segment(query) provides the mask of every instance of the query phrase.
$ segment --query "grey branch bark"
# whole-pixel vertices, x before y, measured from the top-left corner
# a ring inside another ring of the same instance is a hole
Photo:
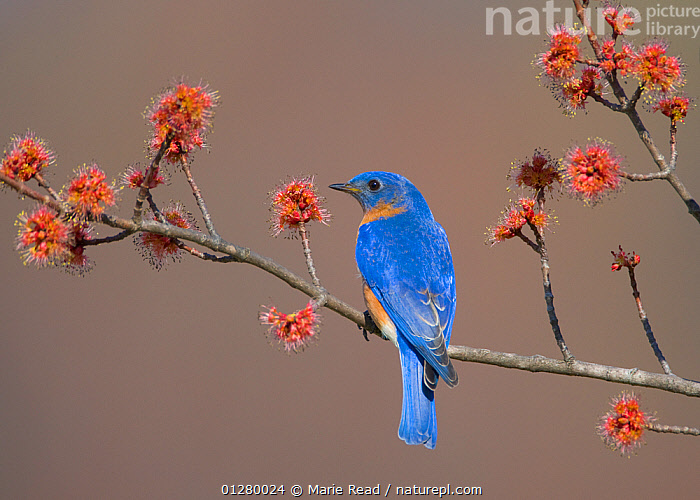
[[[589,378],[635,386],[648,387],[693,397],[700,397],[700,382],[681,378],[677,376],[609,366],[576,360],[565,361],[536,355],[530,356],[498,352],[464,346],[450,346],[448,353],[452,359],[468,362],[474,362],[534,372],[542,372]],[[313,298],[325,297],[326,301],[323,305],[371,332],[378,333],[375,326],[366,322],[364,314],[320,287],[314,285],[271,259],[261,255],[248,248],[239,246],[222,239],[215,240],[202,232],[185,229],[152,221],[139,223],[103,214],[100,221],[112,227],[133,232],[147,231],[196,243],[213,251],[228,255],[233,261],[250,264],[274,275],[292,287]]]

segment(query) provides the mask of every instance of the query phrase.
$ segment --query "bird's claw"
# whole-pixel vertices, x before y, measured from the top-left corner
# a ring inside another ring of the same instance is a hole
[[[365,326],[358,325],[358,329],[362,331],[363,336],[366,341],[369,341],[368,333],[372,333],[379,330],[373,320],[368,310],[364,311]]]

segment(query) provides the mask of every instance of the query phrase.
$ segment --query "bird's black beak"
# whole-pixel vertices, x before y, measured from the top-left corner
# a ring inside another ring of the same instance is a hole
[[[333,184],[329,185],[329,188],[350,194],[353,194],[359,191],[358,189],[346,183],[339,183],[337,184]]]

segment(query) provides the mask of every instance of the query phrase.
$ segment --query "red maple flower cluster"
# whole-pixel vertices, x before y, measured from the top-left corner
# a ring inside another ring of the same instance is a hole
[[[555,183],[561,183],[562,179],[559,169],[559,164],[557,160],[553,159],[547,151],[536,149],[533,154],[532,158],[521,161],[516,161],[512,163],[511,171],[507,177],[515,180],[516,184],[520,187],[526,187],[532,189],[536,195],[541,192],[552,190]]]
[[[259,318],[260,322],[264,324],[270,325],[268,334],[270,341],[276,341],[282,344],[286,352],[301,352],[307,345],[318,337],[319,316],[314,310],[312,300],[304,308],[291,314],[280,313],[274,306],[268,308],[260,313]]]
[[[567,80],[573,77],[576,71],[576,64],[580,57],[579,45],[582,39],[582,35],[573,29],[563,25],[557,25],[550,30],[549,49],[538,56],[537,63],[542,67],[545,74],[554,80]]]
[[[65,200],[71,207],[71,213],[81,219],[85,219],[91,215],[95,217],[101,215],[106,207],[115,205],[116,201],[116,197],[114,187],[106,182],[106,174],[94,163],[89,166],[85,165],[78,170],[75,177],[71,181],[64,196]]]
[[[176,261],[180,258],[181,252],[177,239],[163,235],[147,232],[142,232],[134,237],[134,241],[139,251],[150,264],[158,270],[162,269],[169,259]],[[194,217],[179,203],[171,203],[168,207],[162,210],[160,214],[165,222],[174,226],[187,229],[197,229]],[[152,213],[147,216],[147,220],[155,220],[155,216]]]
[[[652,108],[654,112],[661,111],[665,116],[669,117],[674,124],[679,121],[683,122],[691,105],[691,99],[682,95],[671,96],[660,100]]]
[[[130,189],[140,189],[145,179],[145,176],[148,168],[144,169],[137,165],[131,165],[121,174],[120,181],[121,185]],[[160,168],[156,167],[151,181],[147,187],[151,189],[166,183],[166,177],[160,172]]]
[[[669,45],[666,42],[658,40],[653,40],[643,44],[635,56],[634,60],[633,73],[647,88],[647,90],[658,90],[665,93],[675,90],[684,84],[682,65],[678,56],[670,56],[666,54]]]
[[[615,450],[620,451],[622,455],[629,456],[642,444],[641,439],[646,427],[654,419],[640,409],[639,399],[633,394],[623,393],[611,402],[612,409],[601,417],[598,427],[598,433],[606,444]]]
[[[607,73],[618,72],[620,76],[632,76],[638,79],[647,91],[660,93],[666,95],[678,89],[684,85],[683,65],[679,57],[667,54],[668,44],[661,40],[650,40],[637,49],[629,42],[622,43],[620,49],[616,51],[616,39],[605,40],[600,48],[604,59],[599,64],[600,69]]]
[[[214,108],[218,103],[218,93],[208,90],[208,86],[190,86],[184,83],[180,83],[175,86],[167,89],[158,96],[144,114],[154,127],[153,138],[147,143],[153,154],[158,151],[170,133],[174,136],[164,157],[168,161],[175,163],[187,160],[194,149],[204,147],[204,135],[211,128]]]
[[[582,199],[588,204],[594,205],[606,195],[619,190],[622,186],[622,179],[620,175],[621,167],[621,158],[616,155],[611,145],[601,140],[596,140],[583,147],[575,146],[568,150],[563,160],[562,165],[565,181],[571,195]]]
[[[603,88],[601,71],[597,68],[592,66],[586,66],[581,72],[580,77],[575,77],[563,82],[559,86],[555,96],[567,113],[572,114],[579,110],[585,109],[586,101],[589,95],[593,92],[601,93]]]
[[[488,238],[487,243],[493,245],[517,236],[525,224],[529,224],[537,228],[545,228],[549,225],[551,217],[549,214],[543,211],[535,211],[536,204],[536,200],[532,198],[520,198],[517,203],[513,204],[503,213],[496,226],[490,227],[487,232]]]
[[[611,266],[611,270],[614,271],[620,270],[623,266],[631,269],[640,263],[640,256],[633,252],[630,254],[625,253],[620,245],[619,247],[619,252],[611,251],[614,258],[614,261]]]
[[[28,132],[23,136],[15,136],[12,140],[8,148],[4,152],[2,163],[0,166],[0,172],[10,178],[21,182],[25,182],[29,180],[49,166],[55,161],[55,153],[49,149],[44,141],[40,139],[32,132]]]
[[[610,73],[617,70],[619,75],[624,77],[631,73],[634,67],[634,63],[636,55],[634,47],[629,42],[623,42],[618,50],[616,50],[616,40],[612,39],[606,39],[601,46],[601,51],[604,59],[600,63],[599,68],[607,73]]]
[[[34,264],[40,267],[51,265],[63,260],[68,249],[67,244],[70,232],[70,226],[61,219],[56,211],[45,205],[40,205],[29,214],[21,212],[16,223],[19,228],[17,239],[17,248],[26,264]]]
[[[636,10],[625,7],[624,8],[619,5],[610,4],[604,7],[602,14],[605,20],[613,29],[613,36],[616,37],[623,34],[636,23],[641,21],[641,18],[639,14]]]
[[[26,264],[33,264],[38,267],[57,266],[67,266],[71,270],[82,274],[91,268],[91,263],[84,253],[84,243],[91,239],[88,223],[62,217],[51,207],[44,205],[38,205],[31,213],[21,212],[16,223],[19,228],[16,247]]]
[[[618,37],[625,34],[633,25],[641,20],[637,10],[610,4],[603,9],[603,17],[612,28],[612,37],[601,41],[598,60],[588,60],[582,57],[579,46],[584,31],[561,25],[556,26],[550,30],[548,49],[537,56],[535,63],[542,68],[542,73],[567,114],[573,115],[578,110],[585,109],[587,98],[592,95],[601,96],[606,87],[608,78],[615,74],[623,77],[630,76],[637,78],[647,93],[659,93],[663,99],[681,87],[685,83],[682,64],[679,57],[667,54],[668,44],[664,41],[655,39],[647,42],[637,49],[628,41],[618,44]],[[577,70],[577,64],[582,65],[582,69]]]
[[[601,72],[593,66],[587,66],[581,71],[577,71],[577,64],[582,62],[579,45],[582,40],[583,32],[563,25],[557,25],[549,31],[549,49],[538,55],[535,63],[542,68],[542,75],[546,77],[548,84],[552,89],[556,98],[561,104],[566,114],[575,114],[576,110],[585,109],[585,103],[589,94],[593,92],[602,93],[604,85]]]
[[[85,243],[91,239],[92,228],[87,222],[71,219],[71,235],[68,242],[68,252],[65,258],[64,263],[69,271],[82,275],[92,270],[93,264],[89,257],[85,253]]]
[[[293,179],[270,193],[272,214],[271,221],[272,233],[276,236],[286,229],[294,230],[299,228],[300,223],[307,223],[313,220],[326,224],[330,218],[329,212],[322,206],[323,198],[317,193],[313,177],[306,177],[299,179]]]

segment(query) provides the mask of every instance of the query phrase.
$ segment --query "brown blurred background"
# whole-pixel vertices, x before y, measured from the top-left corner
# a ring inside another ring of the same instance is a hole
[[[545,15],[540,13],[540,35],[485,35],[485,8],[507,6],[517,23],[522,2],[406,1],[2,2],[0,6],[0,138],[31,129],[48,140],[60,157],[50,180],[58,189],[77,166],[95,159],[112,178],[143,157],[148,129],[141,115],[153,95],[177,77],[208,82],[222,97],[208,151],[197,154],[192,167],[220,233],[230,241],[250,247],[303,274],[304,267],[300,241],[268,236],[266,193],[289,174],[314,173],[335,220],[310,230],[318,274],[329,290],[360,309],[362,303],[353,247],[361,210],[351,198],[325,188],[365,170],[388,169],[410,177],[422,191],[451,239],[460,296],[452,343],[531,355],[559,356],[546,316],[537,255],[516,240],[487,248],[484,233],[509,200],[507,173],[511,160],[528,157],[539,146],[559,156],[569,145],[597,136],[613,141],[631,171],[648,172],[655,168],[627,119],[596,106],[572,120],[562,115],[548,90],[538,85],[530,62],[543,48]],[[218,265],[188,258],[157,273],[142,260],[130,241],[89,249],[97,267],[85,278],[24,266],[13,248],[16,215],[31,204],[6,191],[0,198],[2,288],[0,292],[0,497],[14,498],[215,498],[224,484],[286,484],[324,484],[481,486],[487,497],[695,497],[698,488],[699,438],[650,434],[638,456],[626,460],[605,448],[595,433],[596,418],[608,409],[608,399],[627,387],[596,381],[459,363],[460,387],[438,390],[439,439],[436,451],[404,445],[396,436],[402,398],[396,348],[373,337],[367,344],[354,325],[326,310],[320,342],[300,355],[288,356],[269,346],[256,316],[262,303],[290,311],[304,306],[306,297],[255,268],[237,264]],[[640,324],[625,273],[610,273],[611,251],[620,244],[643,257],[637,273],[643,301],[662,349],[677,375],[699,379],[698,297],[700,228],[667,183],[653,182],[627,186],[621,194],[592,209],[562,196],[553,206],[560,222],[549,236],[553,286],[562,329],[571,350],[581,360],[660,372]],[[639,390],[645,406],[665,424],[700,426],[700,401],[655,390]],[[695,196],[700,196],[698,110],[679,129],[679,173]],[[699,95],[700,41],[671,35],[671,49],[687,62],[688,93]],[[181,176],[174,172],[171,187],[156,190],[158,201],[181,200],[195,213],[197,207]],[[667,151],[667,118],[645,112],[643,117],[663,151]],[[129,216],[134,194],[123,191],[118,214]],[[697,26],[698,17],[663,21]],[[526,4],[541,11],[544,1]]]

